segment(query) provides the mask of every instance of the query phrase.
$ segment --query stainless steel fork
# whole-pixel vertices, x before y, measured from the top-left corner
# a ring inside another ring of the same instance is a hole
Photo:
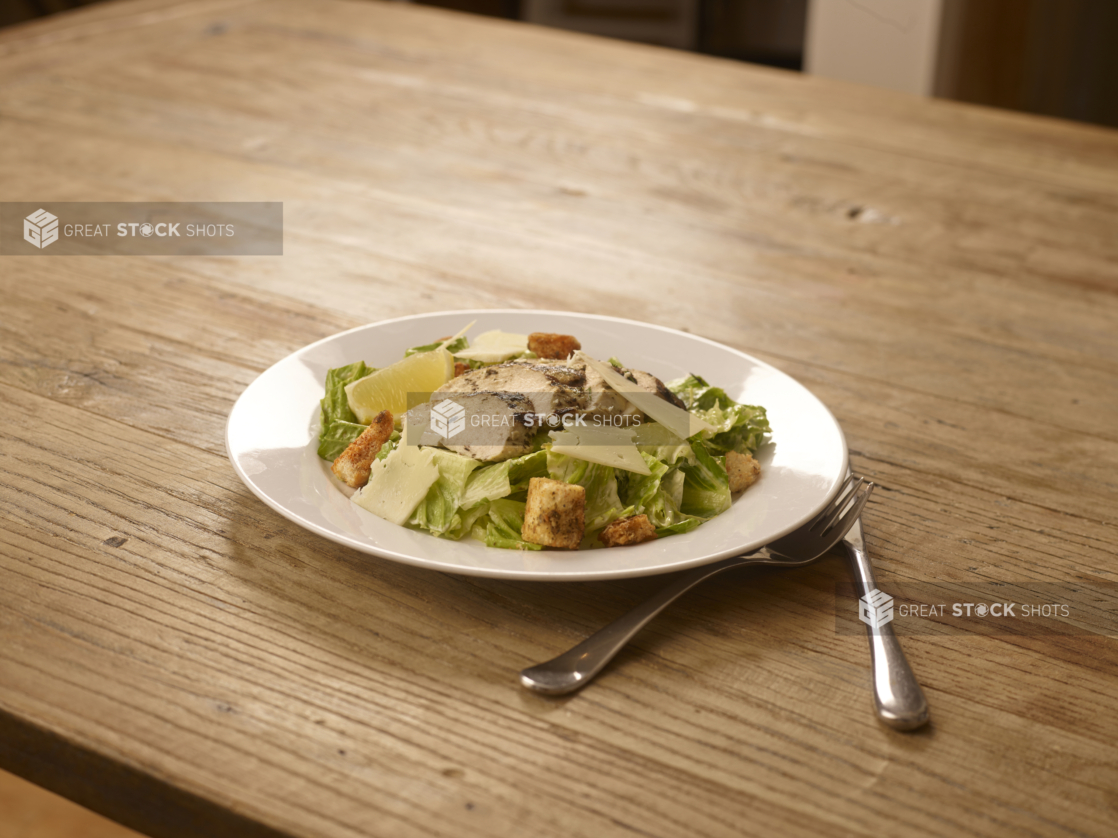
[[[840,541],[858,519],[875,484],[849,474],[846,481],[825,509],[806,525],[754,552],[697,568],[565,653],[547,662],[523,670],[520,674],[521,685],[544,694],[559,695],[572,692],[587,685],[630,640],[633,636],[665,608],[689,590],[709,578],[728,569],[752,564],[791,567],[806,565],[819,558]]]

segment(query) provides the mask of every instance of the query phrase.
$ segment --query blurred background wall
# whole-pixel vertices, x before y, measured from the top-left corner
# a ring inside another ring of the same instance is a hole
[[[811,0],[804,41],[805,71],[910,92],[1109,125],[1118,127],[1118,0]]]
[[[1109,125],[1118,127],[1118,0],[389,0],[429,5],[689,50],[916,93]],[[97,0],[0,0],[0,27],[88,4]]]

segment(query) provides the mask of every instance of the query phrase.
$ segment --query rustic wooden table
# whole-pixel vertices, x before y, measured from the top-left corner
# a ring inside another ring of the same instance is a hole
[[[886,93],[701,57],[393,4],[141,0],[92,8],[0,34],[0,177],[4,200],[282,200],[286,248],[282,258],[1,257],[0,765],[154,836],[349,836],[1114,835],[1118,779],[1114,640],[1101,634],[1011,636],[931,630],[904,639],[933,711],[932,726],[912,735],[883,728],[871,714],[867,642],[835,621],[839,556],[797,572],[738,575],[695,592],[663,616],[587,691],[565,699],[543,699],[516,686],[517,669],[553,655],[660,587],[664,579],[539,585],[443,575],[362,556],[309,534],[270,511],[240,484],[225,456],[222,430],[232,402],[263,368],[309,342],[371,320],[457,307],[538,307],[618,314],[700,333],[766,359],[804,382],[830,406],[847,432],[855,468],[880,484],[865,521],[883,589],[918,593],[975,579],[1111,596],[1115,588],[1118,339],[1118,133]]]

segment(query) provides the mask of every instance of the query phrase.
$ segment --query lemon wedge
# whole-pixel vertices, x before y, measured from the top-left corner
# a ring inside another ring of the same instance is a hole
[[[454,357],[448,350],[440,349],[413,355],[347,385],[345,389],[349,406],[362,424],[369,424],[381,410],[389,410],[397,421],[408,409],[429,399],[430,395],[454,376]],[[409,393],[412,397],[409,405]]]

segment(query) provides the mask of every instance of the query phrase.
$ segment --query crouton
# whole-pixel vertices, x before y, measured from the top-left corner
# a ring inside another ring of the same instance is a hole
[[[741,454],[732,450],[727,452],[725,460],[726,471],[729,479],[729,486],[732,493],[736,493],[745,490],[757,480],[760,474],[760,464],[749,454]]]
[[[371,465],[383,445],[390,437],[394,428],[394,421],[391,412],[383,409],[373,420],[367,429],[349,445],[333,463],[331,470],[338,478],[348,485],[355,488],[365,485],[369,479],[371,471]]]
[[[545,333],[533,333],[528,336],[528,349],[543,359],[550,359],[565,360],[575,351],[581,349],[581,344],[575,337],[568,335]]]
[[[573,549],[579,548],[585,530],[585,513],[586,491],[582,486],[544,478],[532,477],[529,482],[522,535],[525,541],[546,546]]]
[[[467,372],[469,372],[471,368],[469,364],[464,362],[456,361],[454,371],[454,377],[457,377]]]
[[[606,547],[613,547],[639,543],[655,539],[656,535],[655,529],[645,513],[633,516],[618,519],[612,522],[603,529],[598,537]]]

